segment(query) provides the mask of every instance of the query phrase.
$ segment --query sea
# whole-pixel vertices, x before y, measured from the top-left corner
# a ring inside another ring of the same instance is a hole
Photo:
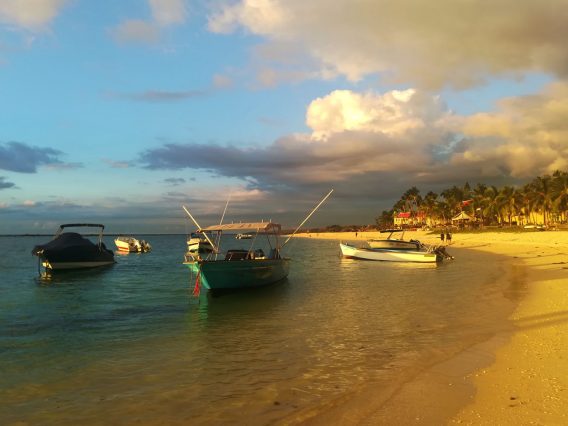
[[[356,393],[362,386],[383,391],[406,375],[446,359],[491,336],[503,325],[524,290],[512,279],[506,259],[477,251],[448,247],[455,260],[435,265],[425,265],[340,259],[338,241],[303,238],[292,239],[283,252],[292,259],[289,277],[285,281],[260,289],[213,295],[203,289],[197,298],[193,294],[195,279],[183,263],[186,235],[138,235],[152,245],[151,253],[116,254],[116,264],[109,267],[41,276],[36,258],[30,254],[34,245],[49,241],[50,236],[0,236],[0,425],[136,425],[287,424],[309,412],[324,411],[330,402]],[[227,246],[248,248],[249,240],[225,241]],[[115,248],[111,235],[104,238],[108,248]]]

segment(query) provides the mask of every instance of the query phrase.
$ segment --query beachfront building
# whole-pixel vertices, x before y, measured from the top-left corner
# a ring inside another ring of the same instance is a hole
[[[427,215],[423,212],[400,212],[395,214],[393,218],[394,226],[402,228],[407,227],[421,227],[427,224],[428,220]]]

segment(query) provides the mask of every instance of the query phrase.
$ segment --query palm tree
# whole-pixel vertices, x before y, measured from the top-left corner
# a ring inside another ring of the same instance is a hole
[[[562,222],[566,220],[565,214],[568,207],[568,173],[559,171],[553,172],[553,177],[551,183],[551,196],[553,200],[553,207],[556,211],[560,213]]]
[[[392,210],[386,211],[388,210],[383,210],[380,216],[376,218],[376,222],[379,227],[382,228],[389,228],[393,226],[393,221],[394,211]]]
[[[507,215],[508,219],[509,226],[513,225],[512,224],[512,217],[518,213],[517,206],[519,205],[519,201],[520,195],[517,190],[513,187],[509,186],[504,186],[499,192],[496,198],[497,204],[502,211]]]
[[[454,185],[452,188],[444,190],[441,194],[442,197],[445,201],[449,208],[449,212],[452,217],[461,211],[462,202],[464,201],[464,190]]]
[[[485,201],[485,207],[483,211],[484,216],[491,222],[495,221],[499,223],[502,223],[501,209],[499,200],[498,198],[499,192],[498,188],[494,186],[491,186],[486,189],[484,201]]]
[[[552,197],[551,184],[552,179],[550,175],[543,175],[545,176],[535,178],[531,183],[531,195],[537,209],[542,211],[543,217],[544,225],[548,225],[548,219],[552,211],[552,207],[553,201]]]
[[[429,191],[424,198],[421,205],[421,211],[426,218],[430,218],[433,221],[436,217],[437,210],[437,206],[438,202],[437,203],[438,196],[435,192]]]
[[[495,186],[489,186],[479,183],[472,189],[467,181],[463,187],[453,186],[441,192],[440,197],[431,190],[423,199],[418,188],[413,187],[406,191],[394,207],[394,211],[420,212],[428,217],[442,219],[446,222],[465,207],[469,212],[473,211],[475,215],[481,219],[484,224],[495,222],[503,224],[506,216],[508,224],[512,225],[514,216],[520,217],[524,216],[529,222],[538,223],[534,216],[538,212],[542,213],[544,224],[560,220],[564,221],[568,220],[568,172],[556,171],[551,175],[538,176],[519,189],[510,186],[506,186],[500,189]],[[464,200],[472,200],[466,207]]]
[[[483,225],[485,221],[483,211],[486,207],[486,197],[487,185],[478,183],[475,187],[472,192],[472,197],[473,201],[472,204],[472,208],[474,212],[477,218],[478,212],[479,212],[481,222]]]

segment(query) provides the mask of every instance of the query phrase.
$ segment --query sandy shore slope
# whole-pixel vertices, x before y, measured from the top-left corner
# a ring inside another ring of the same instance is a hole
[[[358,402],[350,401],[328,413],[336,420],[341,419],[341,424],[439,424],[510,425],[515,424],[568,425],[568,231],[547,231],[541,232],[455,234],[451,246],[478,250],[510,256],[513,271],[526,283],[527,292],[510,319],[514,328],[506,327],[488,341],[470,348],[452,359],[419,373],[409,382],[401,384],[397,391],[371,412],[358,413]],[[301,234],[300,237],[333,239],[349,241],[380,237],[378,233]],[[420,232],[407,232],[404,238],[415,238],[427,243],[441,243],[438,237]],[[318,419],[307,419],[306,423],[322,424],[331,419],[324,415]]]

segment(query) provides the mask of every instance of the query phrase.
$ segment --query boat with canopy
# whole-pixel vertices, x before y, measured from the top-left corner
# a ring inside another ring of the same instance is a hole
[[[32,254],[38,257],[39,265],[44,267],[46,272],[50,271],[92,268],[114,264],[114,253],[106,247],[103,241],[103,237],[104,225],[100,224],[76,223],[74,224],[65,224],[61,225],[52,240],[44,244],[36,245],[32,250]],[[98,239],[96,244],[82,235],[76,232],[63,232],[68,228],[79,228],[82,227],[99,228]]]
[[[288,276],[290,265],[290,258],[283,256],[281,250],[301,227],[334,191],[332,189],[320,202],[285,241],[281,244],[282,229],[281,225],[270,221],[266,222],[228,223],[223,225],[224,211],[220,224],[205,227],[201,227],[187,208],[183,206],[184,211],[198,228],[196,234],[203,237],[213,249],[209,252],[186,252],[184,263],[196,277],[194,291],[194,295],[198,295],[201,285],[212,292],[260,287],[276,283],[283,280]],[[224,251],[221,250],[222,236],[228,234],[245,234],[250,234],[252,238],[245,240],[239,240],[231,239],[222,243],[231,246],[230,242],[239,241],[242,246],[238,248],[231,247]],[[264,248],[260,247],[262,239],[264,243]]]
[[[243,223],[216,225],[199,229],[197,233],[204,235],[214,249],[210,253],[194,254],[186,253],[184,264],[186,264],[192,273],[196,275],[196,286],[201,285],[210,291],[229,290],[258,287],[276,283],[286,278],[289,272],[290,259],[281,255],[279,240],[281,225],[270,222],[261,222],[259,223]],[[221,253],[220,243],[222,234],[241,232],[241,231],[254,232],[253,242],[250,246],[236,249],[228,249]],[[258,243],[259,238],[265,238],[269,248],[267,253],[261,248],[254,248],[254,243]]]

